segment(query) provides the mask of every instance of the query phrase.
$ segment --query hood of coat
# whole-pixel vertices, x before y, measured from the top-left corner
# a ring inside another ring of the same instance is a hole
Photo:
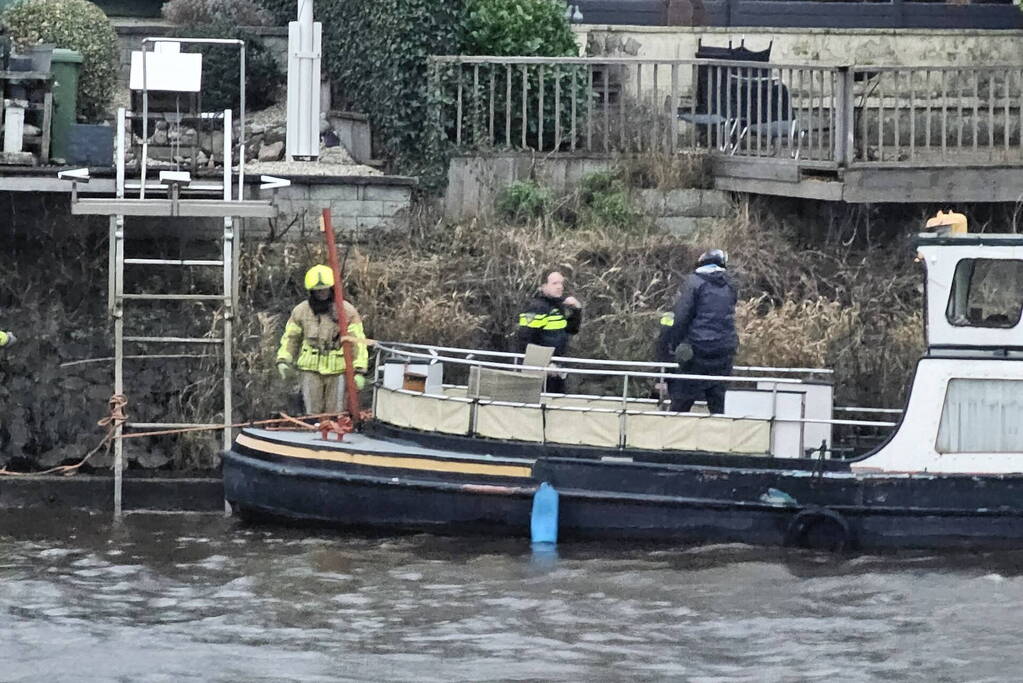
[[[714,284],[723,284],[727,282],[727,270],[716,264],[707,264],[696,269],[695,273],[703,279]]]

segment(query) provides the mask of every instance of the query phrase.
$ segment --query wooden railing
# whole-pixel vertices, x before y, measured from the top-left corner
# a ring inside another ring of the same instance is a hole
[[[438,138],[462,151],[499,150],[600,153],[675,152],[701,149],[716,154],[746,158],[761,157],[805,167],[834,168],[873,164],[927,166],[966,163],[972,165],[1013,165],[1023,162],[1023,66],[914,67],[910,66],[827,66],[727,61],[453,56],[430,58],[430,85],[433,129]]]

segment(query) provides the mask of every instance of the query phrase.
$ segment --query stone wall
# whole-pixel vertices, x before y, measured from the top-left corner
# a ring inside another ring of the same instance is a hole
[[[516,181],[531,179],[559,194],[571,192],[585,175],[614,168],[619,160],[605,155],[538,155],[507,153],[501,154],[455,157],[450,163],[444,203],[445,218],[452,221],[492,216],[496,196],[503,188]],[[638,207],[664,229],[675,234],[687,234],[706,227],[713,221],[729,214],[730,204],[727,193],[716,190],[694,189],[641,189],[635,191],[633,199]]]
[[[278,190],[277,201],[280,212],[275,225],[266,228],[281,231],[289,226],[316,225],[323,208],[331,208],[332,220],[336,230],[347,232],[387,229],[407,230],[415,181],[410,178],[393,176],[324,177],[292,178],[292,186]],[[291,230],[284,234],[285,238],[301,234],[302,230]],[[251,225],[247,231],[259,230],[258,225]]]
[[[947,66],[958,65],[1010,65],[1018,63],[1023,31],[911,29],[818,29],[674,27],[602,26],[589,25],[577,28],[585,37],[588,56],[615,56],[654,59],[689,59],[694,57],[699,40],[708,45],[739,45],[742,40],[750,50],[762,50],[771,45],[771,62],[783,64]]]

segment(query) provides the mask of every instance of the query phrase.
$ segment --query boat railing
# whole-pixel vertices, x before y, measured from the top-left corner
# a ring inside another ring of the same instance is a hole
[[[399,352],[400,348],[427,351],[432,357],[434,353],[460,354],[470,360],[474,357],[508,358],[521,361],[525,358],[523,353],[483,350],[400,342],[382,342],[377,345],[382,345],[389,350]],[[613,360],[554,356],[551,361],[562,367],[578,366],[594,366],[648,368],[665,370],[676,367],[676,363],[652,361]],[[778,367],[766,366],[747,366],[737,365],[732,368],[740,372],[772,372],[778,374],[832,375],[835,370],[827,368]],[[523,369],[520,362],[514,362],[510,369]]]
[[[789,376],[707,376],[664,371],[670,364],[571,358],[555,359],[557,366],[522,366],[523,354],[378,341],[374,402],[374,412],[382,421],[417,429],[491,438],[533,442],[663,450],[701,450],[796,457],[824,442],[830,452],[833,428],[890,428],[894,422],[834,418],[831,410],[832,384]],[[715,380],[739,387],[729,391],[725,415],[668,412],[664,400],[644,397],[639,390],[644,383],[675,379]],[[544,374],[555,372],[592,379],[619,377],[623,387],[618,395],[554,394],[542,392]],[[442,384],[446,366],[487,369],[513,385],[509,396],[482,395],[461,384]],[[743,371],[785,370],[807,374],[829,374],[818,368],[757,368]],[[424,383],[412,390],[406,385],[405,369],[417,370]],[[397,366],[400,374],[387,377],[386,365]],[[572,416],[570,420],[557,420],[554,416]],[[432,387],[425,378],[432,375]]]

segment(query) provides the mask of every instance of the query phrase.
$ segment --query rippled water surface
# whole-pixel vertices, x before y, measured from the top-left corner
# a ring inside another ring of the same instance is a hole
[[[689,548],[630,548],[583,545],[563,545],[556,554],[534,554],[525,542],[419,536],[376,538],[247,526],[214,516],[132,516],[115,528],[103,517],[0,513],[0,681],[171,681],[498,680],[533,679],[584,680],[663,679],[699,681],[880,680],[963,681],[1019,680],[1023,669],[1023,554],[838,558],[737,546]]]

